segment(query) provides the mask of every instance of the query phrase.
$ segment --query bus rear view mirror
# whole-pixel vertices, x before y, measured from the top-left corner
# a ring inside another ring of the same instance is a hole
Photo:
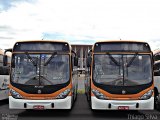
[[[76,57],[74,57],[74,66],[78,66],[78,58]]]
[[[5,55],[3,57],[3,66],[7,66],[8,61],[8,57],[9,56]]]
[[[158,71],[154,71],[154,76],[160,76],[160,70]]]
[[[13,57],[11,63],[12,68],[15,68],[15,59]]]
[[[159,61],[155,63],[154,66],[154,76],[160,76],[160,62]]]
[[[155,61],[160,60],[160,55],[155,55],[154,58]]]
[[[87,67],[90,67],[91,65],[92,58],[90,57],[91,56],[87,57]]]

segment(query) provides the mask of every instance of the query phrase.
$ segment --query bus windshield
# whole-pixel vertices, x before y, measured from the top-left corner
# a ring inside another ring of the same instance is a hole
[[[119,86],[133,86],[147,84],[151,82],[152,80],[152,73],[151,60],[151,56],[146,54],[146,55],[136,53],[134,54],[96,54],[94,55],[93,74],[93,79],[96,83],[108,85]]]
[[[65,83],[69,81],[69,77],[70,73],[69,72],[69,55],[67,54],[59,54],[55,53],[51,54],[36,54],[25,53],[21,54],[14,54],[12,58],[12,68],[11,81],[14,83],[28,85],[41,85],[39,86],[52,85],[61,84]]]

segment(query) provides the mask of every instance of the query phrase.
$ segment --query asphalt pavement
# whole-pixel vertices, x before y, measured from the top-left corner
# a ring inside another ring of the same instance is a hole
[[[9,110],[8,105],[8,100],[5,100],[1,101],[0,106],[0,119],[3,120],[55,120],[53,119],[58,120],[83,120],[81,119],[90,120],[159,120],[160,118],[160,111],[155,110],[151,111],[113,111],[93,111],[90,109],[86,99],[86,96],[83,94],[78,94],[77,99],[72,109],[73,110],[45,110],[41,111],[33,110],[28,111],[24,110]]]

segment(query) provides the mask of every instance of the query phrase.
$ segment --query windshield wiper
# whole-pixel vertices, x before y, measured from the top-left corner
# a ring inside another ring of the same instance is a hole
[[[133,62],[137,56],[138,54],[138,52],[136,52],[136,53],[129,62],[128,64],[127,62],[127,67],[129,67]]]
[[[44,62],[44,66],[48,65],[48,64],[52,59],[53,57],[54,59],[55,55],[57,55],[57,52],[53,52],[51,56],[46,62],[45,64]]]
[[[33,64],[35,66],[37,66],[37,63],[34,61],[33,61],[32,57],[27,53],[29,52],[25,52],[25,53],[30,60]]]
[[[108,54],[110,59],[116,64],[114,65],[120,66],[120,64],[113,58],[111,54],[107,53]]]
[[[52,85],[53,85],[53,82],[52,82],[45,77],[41,75],[40,77],[47,81],[48,82]],[[42,85],[42,82],[41,83]]]

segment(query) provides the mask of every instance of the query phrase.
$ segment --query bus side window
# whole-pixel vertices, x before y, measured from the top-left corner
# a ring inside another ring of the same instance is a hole
[[[160,62],[156,63],[154,65],[154,76],[160,76]]]

